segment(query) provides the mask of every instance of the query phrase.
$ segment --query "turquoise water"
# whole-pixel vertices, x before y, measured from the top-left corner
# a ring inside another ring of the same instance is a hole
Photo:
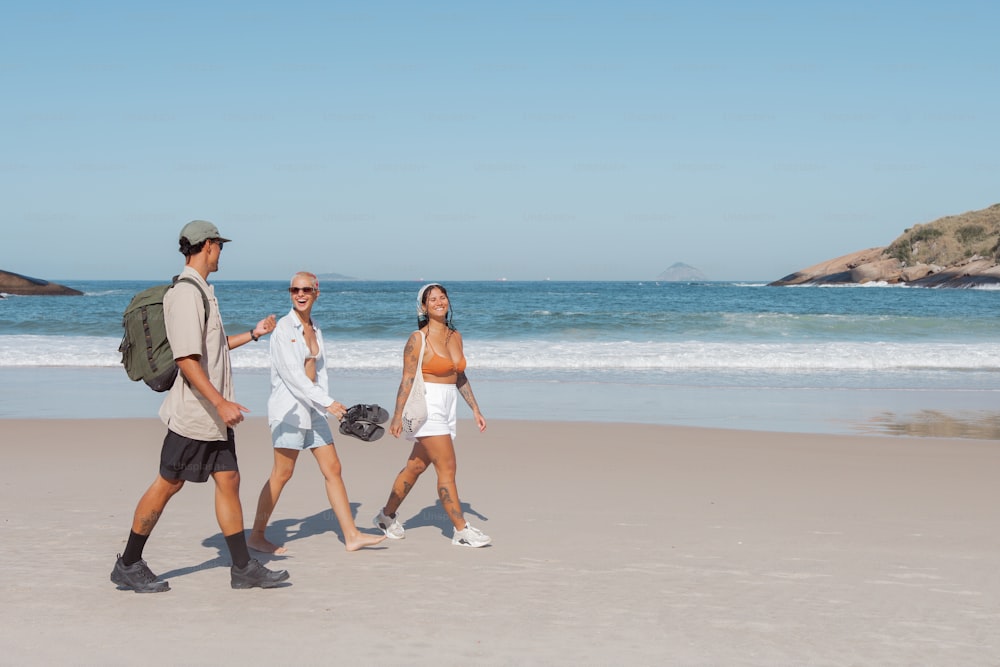
[[[545,282],[457,282],[448,284],[456,324],[465,337],[470,378],[487,415],[496,418],[634,421],[813,432],[906,432],[909,427],[933,421],[973,434],[991,433],[1000,386],[1000,347],[995,343],[1000,317],[1000,291],[919,289],[883,286],[773,288],[759,283]],[[160,398],[127,380],[117,363],[121,313],[133,294],[151,283],[118,281],[62,281],[85,292],[83,297],[10,297],[0,300],[0,372],[7,378],[0,396],[0,416],[134,416],[153,414]],[[391,404],[401,368],[401,346],[415,325],[416,282],[325,282],[314,313],[328,343],[333,385]],[[283,281],[214,281],[228,332],[248,331],[264,314],[288,312],[288,298]],[[266,399],[267,344],[261,343],[234,350],[239,394],[251,403]],[[67,377],[81,378],[92,387],[85,408],[75,408],[79,395],[60,411],[44,406],[46,394],[66,392]]]

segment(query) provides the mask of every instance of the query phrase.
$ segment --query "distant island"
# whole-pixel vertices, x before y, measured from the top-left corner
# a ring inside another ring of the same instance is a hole
[[[709,279],[697,268],[681,262],[677,262],[659,274],[655,280],[668,282],[687,281],[705,281]]]
[[[883,283],[915,286],[964,288],[1000,284],[1000,203],[988,208],[940,218],[924,224],[915,224],[887,246],[873,247],[826,261],[788,275],[768,284],[772,286]]]
[[[359,280],[356,278],[336,273],[324,273],[322,274],[318,274],[317,277],[320,281],[350,281]]]
[[[0,299],[3,293],[14,295],[82,295],[83,292],[65,286],[40,279],[0,270]]]

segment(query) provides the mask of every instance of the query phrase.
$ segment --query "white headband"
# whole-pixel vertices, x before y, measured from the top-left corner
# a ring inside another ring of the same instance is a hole
[[[423,298],[426,291],[430,288],[439,286],[439,283],[429,283],[420,288],[418,292],[417,299],[417,315],[420,316],[426,314],[426,312],[423,306]]]

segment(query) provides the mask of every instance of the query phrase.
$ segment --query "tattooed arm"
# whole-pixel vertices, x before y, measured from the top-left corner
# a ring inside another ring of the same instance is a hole
[[[472,410],[476,422],[481,432],[485,430],[486,426],[486,421],[479,408],[478,404],[471,388],[471,385],[465,371],[459,373],[456,382],[456,387],[463,398]],[[461,350],[462,342],[460,334],[456,333],[457,340]],[[464,349],[462,353],[464,357]]]
[[[466,374],[463,372],[458,375],[456,384],[458,391],[473,411],[473,414],[480,431],[484,431],[486,427],[486,421],[479,408]]]
[[[422,340],[422,334],[418,331],[412,334],[406,343],[403,354],[403,371],[401,381],[397,393],[394,413],[389,426],[389,431],[393,436],[398,438],[402,431],[402,414],[404,406],[414,382]]]

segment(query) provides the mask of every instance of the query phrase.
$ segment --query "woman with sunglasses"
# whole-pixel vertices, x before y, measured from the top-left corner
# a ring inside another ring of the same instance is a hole
[[[421,373],[426,386],[427,422],[408,439],[416,440],[406,465],[395,479],[386,504],[374,520],[375,525],[384,531],[388,538],[404,539],[404,528],[395,513],[421,474],[431,465],[435,467],[439,499],[454,527],[452,544],[469,547],[482,547],[490,544],[491,538],[467,522],[463,515],[455,481],[456,457],[453,439],[456,434],[457,395],[461,395],[472,410],[475,421],[481,433],[486,427],[486,421],[479,408],[465,373],[466,363],[461,335],[452,325],[450,304],[445,287],[433,283],[420,288],[417,298],[418,330],[411,334],[405,347],[403,375],[397,395],[395,410],[388,430],[397,439],[402,432],[402,412],[417,373]],[[424,348],[422,366],[417,368],[422,343]]]
[[[270,340],[271,391],[268,403],[268,418],[274,449],[274,464],[270,477],[261,490],[253,527],[248,542],[250,547],[260,552],[279,554],[287,553],[285,547],[273,544],[265,538],[265,529],[284,486],[292,476],[297,458],[301,451],[308,449],[312,452],[324,477],[328,499],[341,528],[347,551],[355,551],[381,542],[386,536],[361,533],[355,523],[341,473],[341,463],[335,448],[332,432],[326,418],[327,413],[343,420],[347,410],[344,404],[330,398],[326,366],[326,359],[321,330],[312,320],[311,312],[320,292],[317,278],[313,273],[299,272],[294,275],[288,289],[292,304],[291,311],[279,320]]]

